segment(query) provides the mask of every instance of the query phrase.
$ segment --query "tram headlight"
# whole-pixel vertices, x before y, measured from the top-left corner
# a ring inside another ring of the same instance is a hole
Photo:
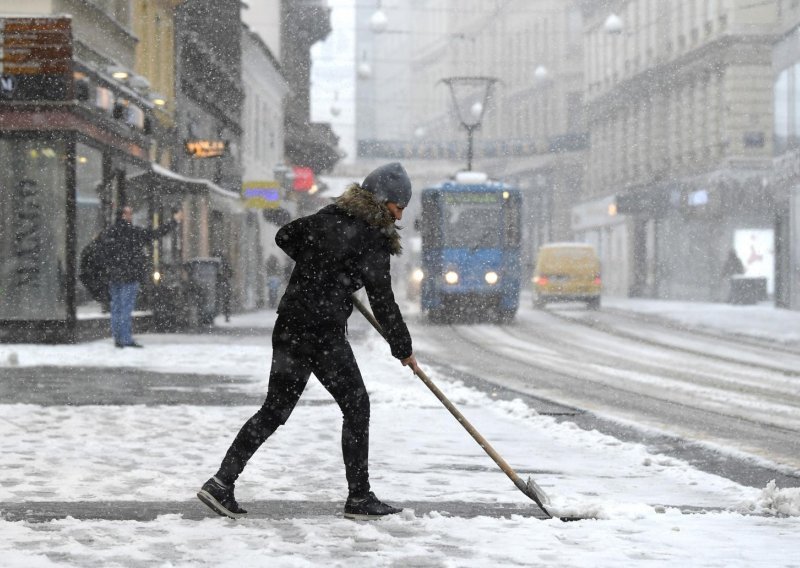
[[[497,283],[499,279],[499,277],[497,273],[493,271],[490,271],[485,274],[485,280],[488,284],[493,285]]]
[[[446,282],[449,284],[453,285],[457,284],[459,280],[459,276],[457,272],[451,270],[446,273],[444,277]]]
[[[416,268],[418,269],[413,270],[411,277],[412,281],[416,282],[418,283],[422,281],[424,277],[424,273],[422,269]]]

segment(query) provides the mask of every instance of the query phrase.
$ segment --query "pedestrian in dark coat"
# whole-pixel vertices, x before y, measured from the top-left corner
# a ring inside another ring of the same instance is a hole
[[[216,293],[219,306],[221,312],[224,316],[226,322],[230,322],[230,308],[232,293],[232,281],[234,273],[233,269],[225,254],[218,250],[215,255],[220,261],[216,284]]]
[[[234,499],[234,483],[252,455],[277,428],[287,422],[312,372],[334,398],[344,415],[341,442],[349,494],[345,506],[345,517],[359,519],[379,517],[401,511],[383,503],[371,492],[368,473],[369,397],[346,335],[346,325],[353,308],[352,295],[363,286],[376,317],[385,330],[393,356],[416,372],[417,367],[408,330],[393,295],[390,272],[390,256],[402,252],[396,225],[411,197],[411,183],[400,163],[392,163],[371,172],[361,185],[353,184],[336,202],[309,216],[298,219],[284,226],[276,236],[276,243],[296,262],[288,286],[280,302],[272,337],[273,353],[267,397],[261,409],[245,423],[230,447],[216,475],[207,481],[198,493],[199,499],[220,515],[236,518],[246,513]]]
[[[274,255],[270,255],[266,263],[267,286],[268,292],[268,306],[271,310],[277,308],[278,298],[280,288],[283,283],[283,277],[285,273],[284,268],[280,267],[278,260]],[[292,275],[289,272],[289,277]]]
[[[745,270],[743,263],[734,249],[731,249],[722,267],[721,276],[722,276],[720,285],[721,295],[724,300],[729,303],[733,303],[733,278],[739,275],[744,274]]]
[[[156,239],[172,231],[182,218],[182,212],[175,213],[172,220],[155,229],[138,228],[132,224],[133,210],[129,205],[118,210],[115,224],[105,232],[104,238],[108,263],[111,321],[111,329],[116,347],[142,347],[132,338],[132,316],[140,284],[146,280],[149,263],[144,247]]]

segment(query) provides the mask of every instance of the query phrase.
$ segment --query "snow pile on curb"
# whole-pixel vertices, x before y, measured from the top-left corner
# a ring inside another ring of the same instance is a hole
[[[781,489],[777,487],[775,480],[771,480],[761,492],[757,499],[751,502],[744,503],[740,509],[741,512],[782,516],[800,516],[800,488],[791,488]]]

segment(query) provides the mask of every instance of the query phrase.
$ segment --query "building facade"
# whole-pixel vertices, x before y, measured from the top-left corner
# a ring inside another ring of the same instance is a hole
[[[56,0],[31,3],[0,2],[2,71],[0,77],[0,213],[7,221],[0,228],[0,341],[71,341],[108,334],[108,314],[78,282],[80,251],[111,222],[122,205],[133,206],[135,225],[156,227],[178,209],[185,211],[180,233],[160,238],[149,249],[152,268],[139,296],[137,324],[176,328],[197,323],[199,273],[193,267],[226,261],[232,268],[232,309],[252,306],[261,286],[250,274],[263,270],[264,258],[258,255],[266,223],[257,212],[247,210],[242,199],[242,118],[244,95],[242,80],[240,3],[169,0]],[[271,129],[280,134],[282,117],[270,116]]]
[[[639,296],[692,300],[722,300],[724,293],[723,263],[730,249],[735,249],[750,271],[766,279],[769,293],[773,291],[774,273],[769,266],[774,252],[771,242],[774,229],[773,198],[769,189],[772,149],[772,51],[778,16],[776,2],[735,2],[684,0],[666,3],[643,0],[584,1],[587,115],[590,145],[583,203],[574,209],[575,229],[579,238],[597,243],[606,268],[626,274],[610,292]]]
[[[3,29],[3,68],[0,80],[0,214],[5,221],[0,228],[0,341],[72,341],[96,320],[90,299],[77,280],[79,255],[83,245],[109,223],[117,206],[137,200],[128,182],[148,165],[153,105],[141,83],[132,82],[136,41],[132,28],[130,7],[127,2],[64,0],[30,3],[0,1],[0,25]]]
[[[195,0],[180,4],[176,12],[177,101],[180,109],[177,116],[177,132],[184,149],[176,155],[175,168],[177,173],[192,181],[205,181],[205,189],[194,193],[187,206],[194,223],[183,230],[196,232],[187,242],[184,259],[217,259],[231,266],[231,305],[233,310],[256,307],[262,288],[258,275],[263,272],[262,248],[263,226],[256,211],[246,208],[241,194],[244,177],[245,94],[241,13],[242,5],[238,0]],[[247,124],[247,129],[259,137],[261,124]]]
[[[271,268],[283,257],[275,243],[275,236],[282,223],[287,221],[295,213],[294,204],[288,201],[290,189],[277,178],[282,169],[288,169],[284,163],[284,104],[289,92],[288,85],[282,74],[280,64],[262,38],[245,26],[242,32],[242,79],[245,96],[242,117],[244,128],[242,141],[243,191],[251,222],[258,225],[260,238],[256,246],[242,252],[250,257],[246,264],[247,270],[244,276],[250,283],[246,288],[250,294],[242,299],[243,307],[263,306],[265,302],[264,294],[267,289],[267,266]],[[279,24],[279,14],[276,9],[273,19],[275,26]]]
[[[284,119],[285,123],[285,156],[290,165],[307,168],[316,175],[331,170],[342,156],[338,148],[338,139],[328,123],[312,123],[310,115],[310,105],[311,47],[330,33],[330,9],[323,0],[281,0],[281,18],[280,59],[284,75],[293,95],[286,100]]]
[[[357,5],[357,149],[364,170],[382,159],[402,159],[426,183],[429,172],[451,173],[465,165],[466,138],[443,78],[484,75],[498,79],[475,136],[475,168],[518,185],[525,191],[527,259],[531,263],[540,243],[575,239],[595,244],[603,261],[604,290],[609,294],[696,300],[726,300],[729,277],[724,271],[724,260],[733,249],[745,264],[747,278],[757,279],[778,305],[791,305],[797,263],[790,250],[797,231],[792,216],[797,119],[795,78],[797,6],[793,0],[753,2],[734,0],[608,0],[509,2],[492,4],[478,1],[408,0],[377,6]]]
[[[148,98],[153,104],[153,120],[151,126],[153,141],[150,150],[150,160],[168,168],[172,167],[176,149],[180,147],[177,138],[175,117],[176,113],[175,36],[174,13],[183,0],[135,0],[131,3],[132,15],[132,30],[138,40],[136,44],[133,72],[145,80],[148,91]]]
[[[409,0],[390,4],[384,9],[388,30],[381,32],[375,28],[375,7],[359,6],[357,13],[358,61],[358,143],[360,159],[399,158],[409,162],[412,171],[423,173],[424,182],[434,182],[467,166],[467,138],[446,80],[455,77],[487,77],[495,81],[482,114],[480,128],[475,132],[473,169],[486,171],[491,177],[515,184],[523,190],[525,262],[531,269],[539,246],[546,242],[572,239],[571,207],[580,200],[587,138],[583,107],[583,66],[582,13],[577,2],[560,0],[510,1],[496,4],[477,1]],[[483,97],[477,91],[456,95],[470,112]],[[427,165],[440,179],[424,179]]]

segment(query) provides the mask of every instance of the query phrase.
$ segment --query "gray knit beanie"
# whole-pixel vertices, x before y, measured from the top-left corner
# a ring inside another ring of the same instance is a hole
[[[379,201],[384,202],[392,202],[403,208],[407,206],[410,200],[412,192],[411,183],[409,176],[401,164],[396,162],[381,166],[367,175],[362,184],[362,188],[374,194]]]

